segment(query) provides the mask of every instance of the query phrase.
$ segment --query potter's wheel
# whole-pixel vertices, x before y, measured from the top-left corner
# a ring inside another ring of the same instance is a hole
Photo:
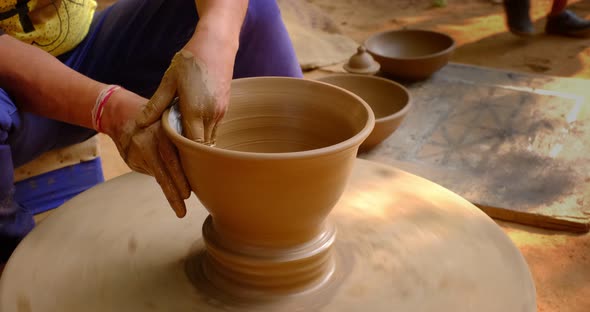
[[[493,221],[478,209],[454,194],[428,181],[395,169],[358,159],[348,188],[329,218],[337,227],[335,250],[336,269],[323,288],[296,295],[258,302],[227,297],[208,285],[195,268],[203,249],[201,227],[208,213],[194,197],[189,200],[187,217],[179,220],[174,215],[153,178],[134,173],[128,174],[100,185],[71,200],[35,229],[21,244],[9,262],[0,283],[0,311],[237,311],[296,311],[536,311],[535,291],[530,273],[519,251]]]

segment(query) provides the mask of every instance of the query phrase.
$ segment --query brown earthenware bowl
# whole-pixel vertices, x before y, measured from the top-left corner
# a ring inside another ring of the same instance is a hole
[[[389,75],[406,80],[416,81],[426,79],[447,64],[451,56],[455,49],[455,42],[453,38],[443,33],[425,30],[397,30],[378,33],[367,39],[365,43],[365,47],[375,60],[381,64],[381,71]]]
[[[362,144],[360,148],[361,151],[366,151],[374,147],[390,136],[400,125],[411,108],[412,105],[410,93],[405,87],[393,81],[378,77],[364,75],[346,74],[337,74],[319,78],[318,80],[332,84],[341,87],[354,93],[366,101],[373,111],[376,119],[374,128],[370,135]]]
[[[237,242],[255,248],[262,246],[289,246],[306,243],[322,234],[326,217],[340,197],[346,185],[360,145],[372,131],[374,124],[374,116],[369,106],[357,95],[329,84],[311,80],[279,77],[259,77],[233,80],[229,109],[217,130],[216,147],[208,146],[194,142],[181,135],[178,111],[171,109],[165,113],[162,121],[165,132],[178,149],[182,165],[193,191],[210,213],[215,230],[223,240]]]

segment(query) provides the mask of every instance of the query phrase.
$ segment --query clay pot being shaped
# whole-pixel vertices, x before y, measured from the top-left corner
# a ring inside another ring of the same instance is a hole
[[[378,33],[368,38],[365,43],[365,47],[375,60],[381,64],[381,71],[391,76],[411,81],[423,80],[429,77],[448,63],[451,56],[455,49],[455,42],[453,38],[443,33],[433,31],[421,30],[396,30]]]
[[[318,80],[346,89],[361,97],[371,107],[376,119],[374,128],[370,135],[362,144],[360,148],[361,151],[367,151],[373,148],[392,135],[402,122],[412,107],[412,103],[410,93],[405,87],[400,84],[390,80],[378,77],[362,75],[344,74],[336,74],[319,78]]]
[[[196,143],[181,135],[178,110],[170,109],[163,115],[163,125],[166,133],[178,149],[183,168],[193,191],[210,214],[202,228],[208,257],[204,274],[218,287],[233,293],[283,289],[287,291],[309,287],[324,280],[330,271],[330,248],[335,236],[335,230],[325,219],[339,199],[346,185],[360,145],[370,133],[374,125],[374,116],[370,108],[361,98],[346,90],[324,83],[303,79],[276,77],[260,77],[233,80],[229,110],[218,127],[215,147]]]

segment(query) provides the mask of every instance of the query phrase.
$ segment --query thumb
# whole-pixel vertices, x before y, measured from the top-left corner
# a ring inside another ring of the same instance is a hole
[[[142,128],[146,127],[160,119],[163,113],[170,105],[176,93],[176,86],[175,81],[170,74],[169,75],[169,69],[164,75],[156,91],[143,109],[138,118],[137,121],[138,126]]]

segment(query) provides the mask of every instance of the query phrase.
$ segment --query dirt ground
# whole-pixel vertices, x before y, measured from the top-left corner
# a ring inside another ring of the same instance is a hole
[[[453,36],[459,45],[451,61],[515,71],[565,77],[590,78],[590,39],[576,39],[547,36],[542,33],[546,14],[551,6],[551,0],[534,1],[531,13],[539,34],[527,40],[510,35],[505,25],[502,6],[490,0],[447,0],[447,6],[442,8],[432,7],[432,0],[309,0],[328,12],[345,33],[360,43],[375,31],[405,27],[437,30],[445,32]],[[574,235],[548,231],[502,222],[498,222],[520,249],[528,262],[536,283],[538,300],[538,311],[590,311],[590,235]],[[112,178],[128,171],[126,165],[119,160],[116,150],[108,138],[101,137],[102,156],[106,179]],[[570,1],[572,10],[584,17],[590,18],[590,1]],[[99,1],[101,7],[112,1]]]

